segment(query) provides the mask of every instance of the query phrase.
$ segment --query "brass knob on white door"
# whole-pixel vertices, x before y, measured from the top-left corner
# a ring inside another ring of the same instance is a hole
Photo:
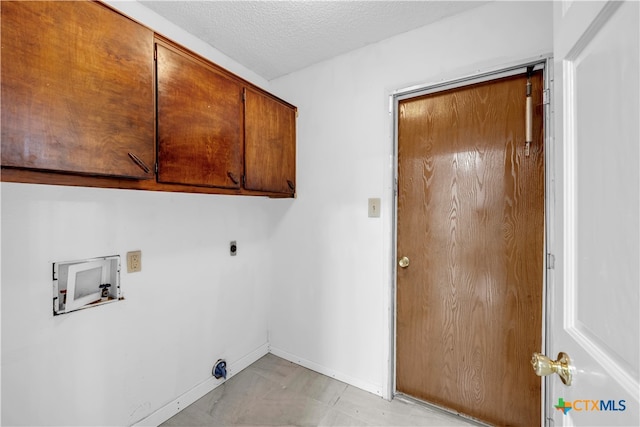
[[[405,256],[401,258],[398,263],[401,268],[407,268],[409,265],[409,258]]]
[[[539,353],[533,353],[531,363],[537,376],[544,376],[556,373],[558,374],[565,385],[570,386],[572,381],[571,366],[571,361],[569,357],[566,353],[560,352],[556,361],[552,360],[546,356]]]

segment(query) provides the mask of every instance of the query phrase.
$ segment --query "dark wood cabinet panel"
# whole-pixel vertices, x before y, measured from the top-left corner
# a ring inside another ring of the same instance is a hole
[[[155,143],[153,57],[153,32],[99,3],[54,1],[49,2],[1,1],[2,80],[1,87],[2,105],[1,110],[2,166],[53,171],[143,179],[154,177]]]
[[[245,97],[245,188],[251,190],[272,192],[291,195],[295,195],[296,171],[296,112],[295,108],[261,92],[246,87]]]
[[[229,72],[96,1],[6,1],[0,1],[1,31],[1,145],[2,181],[182,192],[295,197],[295,123],[296,109]]]
[[[158,182],[228,188],[240,188],[242,176],[242,86],[240,82],[220,72],[208,64],[178,50],[157,43],[157,110],[158,132]]]

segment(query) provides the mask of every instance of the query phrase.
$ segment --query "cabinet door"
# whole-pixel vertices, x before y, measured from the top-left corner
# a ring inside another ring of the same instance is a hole
[[[242,86],[235,80],[223,74],[204,62],[180,52],[158,44],[157,52],[158,164],[158,182],[229,188],[240,188],[242,169]]]
[[[295,117],[295,109],[269,96],[247,88],[245,92],[245,173],[246,179],[245,188],[251,190],[289,194],[295,194],[295,160],[296,156]]]
[[[2,166],[134,178],[154,178],[153,167],[155,161],[153,59],[153,32],[98,3],[57,1],[49,2],[1,1],[2,80],[1,85]]]

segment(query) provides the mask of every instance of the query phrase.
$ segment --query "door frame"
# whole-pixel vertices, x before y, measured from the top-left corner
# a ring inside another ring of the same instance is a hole
[[[408,99],[525,73],[528,67],[533,66],[535,71],[542,70],[543,74],[544,106],[543,120],[545,153],[544,158],[545,187],[544,202],[544,253],[540,254],[543,258],[543,288],[542,339],[540,352],[544,354],[548,346],[550,302],[548,289],[552,284],[553,278],[555,238],[553,234],[554,226],[553,222],[555,210],[554,172],[553,103],[553,56],[549,54],[523,60],[473,74],[441,81],[436,83],[427,83],[396,90],[389,95],[390,114],[392,123],[392,168],[392,194],[393,202],[390,281],[389,297],[392,313],[389,326],[390,334],[389,342],[388,369],[390,381],[386,398],[390,400],[397,396],[406,396],[396,390],[396,338],[397,316],[397,242],[398,192],[398,122],[399,102]],[[548,377],[544,377],[541,391],[541,419],[544,425],[548,425],[546,409],[550,391],[548,384]],[[421,402],[440,410],[451,411],[427,402]]]

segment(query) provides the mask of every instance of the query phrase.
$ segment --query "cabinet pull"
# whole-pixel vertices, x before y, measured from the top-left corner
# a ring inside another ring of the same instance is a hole
[[[237,178],[232,172],[228,172],[227,174],[230,179],[231,179],[233,183],[237,185],[239,184],[239,180]]]
[[[133,161],[139,167],[146,173],[150,173],[150,168],[138,157],[134,154],[130,152],[129,151],[128,155]]]
[[[291,190],[294,191],[295,191],[295,185],[291,180],[287,180],[287,183]]]

